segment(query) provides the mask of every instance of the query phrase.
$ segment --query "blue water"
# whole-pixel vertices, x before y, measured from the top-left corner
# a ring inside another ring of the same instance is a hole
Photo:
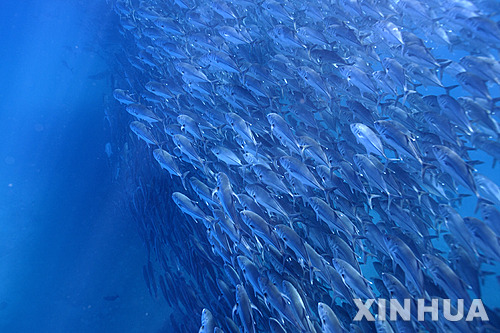
[[[104,146],[113,140],[113,133],[104,112],[113,104],[109,102],[116,68],[109,66],[122,39],[118,33],[116,16],[105,1],[52,0],[44,1],[27,0],[20,3],[13,1],[0,1],[0,272],[0,332],[150,332],[169,331],[169,309],[161,297],[151,297],[144,281],[142,268],[147,260],[147,251],[136,224],[126,209],[126,189],[120,179],[125,170],[118,170],[114,158],[109,159]],[[486,277],[483,300],[491,307],[500,307],[497,281],[493,275]],[[500,185],[500,173],[491,167],[492,158],[483,153],[471,152],[472,159],[485,161],[478,170]],[[476,198],[465,198],[460,213],[464,216],[480,216],[474,213]],[[441,57],[461,57],[444,49]],[[483,270],[500,272],[498,268],[485,265]],[[491,93],[497,97],[500,93],[497,86]],[[111,146],[115,156],[121,147]],[[462,94],[459,87],[453,94]]]
[[[95,79],[88,78],[109,70],[105,58],[106,45],[112,41],[110,8],[103,1],[0,1],[0,279],[0,332],[155,332],[165,324],[165,305],[149,296],[142,275],[142,266],[145,261],[145,249],[138,235],[136,225],[121,209],[122,190],[114,181],[104,147],[108,138],[104,118],[104,97],[111,89],[109,75]],[[106,301],[104,297],[117,295],[116,301]]]

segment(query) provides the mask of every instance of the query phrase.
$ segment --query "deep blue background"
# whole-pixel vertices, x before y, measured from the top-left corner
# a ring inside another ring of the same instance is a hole
[[[142,268],[147,254],[138,236],[136,226],[121,209],[122,189],[112,181],[112,172],[103,147],[109,139],[104,127],[104,99],[113,89],[108,75],[114,70],[103,60],[110,56],[105,49],[121,42],[109,14],[110,8],[104,1],[50,0],[26,1],[0,0],[0,332],[155,332],[165,325],[168,316],[165,301],[150,298],[142,276]],[[491,168],[491,158],[482,153],[471,153],[473,158],[487,161],[477,168],[500,184],[500,174]],[[498,305],[498,284],[492,276],[487,278],[489,290],[483,290],[485,302],[491,306]],[[463,216],[472,215],[476,198],[464,199]],[[120,295],[115,301],[106,301],[102,297]],[[457,59],[460,54],[442,56]],[[439,90],[427,93],[443,93]],[[461,93],[459,88],[452,93]]]
[[[110,92],[111,85],[103,51],[107,45],[118,42],[109,31],[109,9],[104,1],[12,1],[0,1],[0,332],[155,332],[163,325],[167,315],[164,302],[153,300],[149,295],[142,277],[142,266],[145,261],[145,251],[134,224],[120,208],[121,190],[113,182],[104,147],[107,139],[104,123],[104,96]],[[106,301],[102,297],[120,295],[116,301]],[[98,73],[98,79],[89,79]]]

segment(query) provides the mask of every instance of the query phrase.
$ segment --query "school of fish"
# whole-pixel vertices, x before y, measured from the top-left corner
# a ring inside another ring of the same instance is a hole
[[[500,2],[493,0],[256,0],[142,0],[116,0],[113,5],[122,42],[115,56],[120,70],[113,95],[121,121],[113,123],[127,129],[124,139],[135,153],[128,157],[135,190],[130,193],[130,208],[148,250],[148,262],[143,268],[144,278],[153,297],[164,297],[170,308],[167,332],[189,332],[496,332],[500,326],[500,309],[485,303],[490,322],[433,320],[419,321],[412,311],[410,320],[382,321],[352,320],[358,310],[353,299],[451,299],[453,308],[463,298],[466,306],[485,293],[484,279],[500,260],[500,187],[475,168],[481,161],[472,161],[470,154],[489,154],[494,162],[500,158],[499,122],[500,44]],[[476,217],[459,215],[460,207],[465,197],[474,197]]]

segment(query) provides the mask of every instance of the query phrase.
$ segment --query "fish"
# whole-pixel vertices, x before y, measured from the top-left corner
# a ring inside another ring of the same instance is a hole
[[[284,295],[288,297],[297,321],[301,322],[302,326],[311,331],[313,330],[311,322],[305,306],[304,301],[299,293],[293,284],[289,281],[283,280],[282,287]]]
[[[169,305],[171,330],[186,332],[201,330],[213,332],[306,332],[477,331],[490,329],[477,319],[471,322],[419,321],[416,305],[418,298],[463,299],[469,304],[492,288],[488,264],[497,267],[500,260],[499,235],[500,193],[493,167],[500,156],[498,114],[500,71],[498,48],[500,33],[495,14],[499,8],[490,1],[371,1],[340,0],[333,5],[321,1],[177,0],[171,2],[114,0],[116,38],[110,51],[100,53],[107,61],[113,86],[105,97],[105,117],[111,165],[126,183],[123,208],[130,214],[145,245],[147,264],[143,268],[144,280],[150,296]],[[354,321],[355,299],[370,300],[376,298],[410,299],[411,307],[409,321],[383,322]],[[495,308],[494,300],[483,299],[488,308]],[[473,215],[467,207],[472,201],[477,205]],[[493,165],[481,162],[493,158]]]
[[[455,152],[451,149],[447,147],[439,145],[435,145],[432,147],[434,155],[439,163],[441,169],[451,175],[455,180],[463,185],[474,193],[479,198],[479,193],[475,182],[473,173],[475,169],[469,165]]]
[[[423,254],[422,257],[423,262],[433,279],[435,283],[442,287],[451,298],[452,300],[463,299],[466,307],[470,305],[472,301],[467,291],[467,286],[446,263],[435,255],[427,254]]]
[[[243,119],[242,117],[235,113],[225,113],[225,119],[235,132],[239,135],[245,140],[257,145],[257,142],[251,128],[250,124]]]
[[[149,145],[158,145],[157,141],[146,125],[138,121],[132,121],[129,126],[132,131],[133,132],[141,139],[147,143]]]
[[[252,306],[249,299],[245,289],[241,284],[236,286],[236,304],[234,308],[233,312],[237,312],[239,316],[245,332],[251,333],[256,332],[254,318],[253,320]]]
[[[480,275],[480,263],[475,260],[473,255],[469,254],[465,249],[459,246],[453,246],[448,256],[448,258],[452,264],[453,267],[458,276],[469,285],[477,297],[481,298]]]
[[[318,312],[321,322],[322,327],[322,331],[326,333],[342,333],[346,331],[342,326],[339,320],[332,309],[327,305],[319,301],[318,306]]]
[[[297,71],[300,77],[320,95],[328,99],[331,99],[331,97],[328,86],[317,72],[305,66],[302,66],[297,69]]]
[[[172,140],[178,149],[189,158],[190,161],[194,161],[200,163],[198,164],[204,166],[205,162],[204,159],[202,159],[196,149],[192,144],[190,140],[185,136],[181,134],[177,134],[173,135]]]
[[[287,212],[276,199],[271,196],[271,195],[266,189],[259,185],[255,184],[250,184],[245,187],[245,189],[248,193],[254,200],[257,204],[265,208],[268,212],[268,214],[272,212],[273,213],[280,215],[287,219],[289,218]]]
[[[197,123],[193,118],[188,115],[182,114],[177,117],[177,121],[181,127],[181,131],[184,131],[183,130],[191,135],[196,139],[202,141],[204,141],[204,134]]]
[[[320,219],[328,225],[332,230],[343,232],[351,241],[353,236],[357,233],[355,225],[342,213],[336,211],[329,206],[325,201],[317,197],[313,197],[308,199],[311,206],[316,213],[317,219]]]
[[[261,275],[258,279],[260,288],[264,295],[265,301],[283,316],[288,321],[296,325],[300,325],[295,318],[293,311],[291,306],[278,289],[269,279],[266,275]]]
[[[216,176],[217,182],[217,186],[214,192],[218,197],[222,207],[224,211],[227,215],[234,223],[239,225],[240,220],[240,216],[237,212],[235,205],[234,194],[230,181],[227,175],[223,172],[219,172]]]
[[[165,83],[162,83],[154,81],[149,81],[145,86],[146,90],[154,94],[167,100],[168,99],[174,97],[173,93],[168,89],[169,85]]]
[[[496,222],[500,220],[500,211],[496,208],[490,203],[485,201],[483,201],[480,205],[481,215],[485,223],[493,230],[495,234],[500,235],[500,225]]]
[[[266,117],[268,121],[271,126],[272,135],[276,137],[280,140],[281,144],[290,149],[290,151],[294,151],[300,154],[299,145],[297,139],[293,133],[290,129],[287,123],[279,114],[273,113],[269,113]]]
[[[476,218],[472,217],[465,217],[464,222],[466,225],[468,230],[471,234],[473,238],[473,241],[476,247],[482,250],[487,257],[496,259],[497,261],[500,257],[500,245],[498,235],[487,225],[482,221]]]
[[[156,161],[160,164],[161,168],[167,170],[171,176],[174,175],[180,177],[183,184],[183,186],[186,190],[185,180],[186,174],[187,176],[188,171],[183,174],[175,161],[174,157],[172,156],[166,151],[160,148],[153,150],[153,155]]]
[[[423,164],[423,158],[415,142],[416,141],[411,132],[410,132],[400,123],[396,121],[386,120],[378,120],[374,122],[374,126],[377,131],[381,135],[385,142],[397,151],[400,157],[404,156],[412,158],[419,162],[421,164]]]
[[[201,326],[198,332],[203,333],[214,332],[215,326],[215,324],[214,319],[212,313],[206,308],[202,310],[201,319]]]
[[[374,294],[370,286],[371,282],[366,278],[362,276],[360,272],[359,272],[348,263],[342,259],[334,258],[332,262],[334,267],[339,273],[341,275],[344,282],[347,285],[353,290],[357,297],[365,299],[374,299]]]
[[[225,147],[221,146],[216,146],[211,148],[212,153],[221,161],[227,164],[228,165],[242,166],[243,164],[240,158],[231,150]]]
[[[422,271],[422,263],[417,256],[399,237],[388,235],[384,238],[386,246],[393,261],[393,272],[398,264],[401,267],[405,273],[405,279],[411,283],[411,287],[421,295],[424,291],[424,277]]]
[[[368,153],[373,153],[373,154],[382,156],[387,159],[385,155],[384,149],[381,141],[378,137],[373,130],[372,130],[367,126],[362,123],[354,123],[350,125],[351,130],[355,136],[358,143],[363,145]]]
[[[122,104],[128,105],[135,104],[136,104],[136,100],[126,91],[122,89],[115,89],[113,92],[113,97]]]
[[[258,163],[254,165],[253,164],[252,169],[263,184],[277,191],[278,192],[287,194],[292,197],[294,196],[288,187],[280,177],[266,166]]]
[[[292,177],[304,183],[304,184],[322,191],[324,191],[323,187],[312,173],[304,163],[294,157],[290,156],[285,156],[280,158],[280,163],[287,171]]]
[[[243,222],[249,226],[253,234],[258,237],[264,240],[268,245],[273,246],[278,250],[282,250],[282,245],[281,245],[277,236],[274,232],[273,227],[262,217],[256,213],[252,211],[248,210],[244,210],[240,212]]]
[[[486,85],[484,80],[478,76],[474,74],[466,72],[461,72],[456,75],[457,80],[464,89],[470,92],[473,96],[490,100],[492,99],[487,86]]]
[[[437,100],[441,109],[442,113],[452,120],[455,124],[459,126],[461,130],[465,132],[466,134],[470,134],[474,132],[474,130],[471,125],[470,121],[461,105],[452,97],[448,95],[443,94],[438,96]]]
[[[396,299],[401,303],[399,304],[404,304],[405,300],[410,300],[410,314],[412,318],[418,320],[417,305],[415,300],[406,287],[397,277],[389,273],[384,272],[382,275],[382,280],[385,286],[390,293],[391,299]]]
[[[190,216],[195,220],[208,220],[208,216],[197,206],[196,202],[194,202],[185,195],[179,192],[174,192],[172,195],[172,199],[182,212]]]

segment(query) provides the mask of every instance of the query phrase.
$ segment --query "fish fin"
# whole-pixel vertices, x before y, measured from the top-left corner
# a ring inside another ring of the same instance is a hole
[[[232,318],[234,322],[235,319],[235,315],[237,312],[237,308],[238,304],[237,303],[233,306],[232,311]]]
[[[287,296],[283,294],[281,294],[283,302],[284,301],[289,303],[287,304],[283,304],[286,306],[292,303],[290,298]]]
[[[310,276],[310,284],[313,285],[314,279],[314,273],[313,268],[311,265],[309,270]]]
[[[407,96],[410,94],[417,93],[417,91],[415,90],[406,90],[405,88],[405,91],[403,95],[403,99],[401,103],[401,105],[403,105],[404,106],[406,102]]]
[[[451,64],[453,63],[453,61],[446,59],[437,59],[438,64],[439,62],[439,67],[442,71],[443,70]],[[435,19],[432,21],[439,21],[439,19]]]
[[[368,202],[370,209],[373,209],[372,201],[375,197],[376,198],[380,197],[380,195],[374,194],[370,194],[368,197]]]
[[[217,200],[214,200],[214,195],[216,195],[218,190],[220,189],[217,187],[215,187],[212,192],[211,195],[212,200],[215,201]]]
[[[255,305],[251,304],[251,308],[255,311],[258,312],[261,317],[264,317],[262,313]]]
[[[210,176],[210,171],[211,171],[208,167],[208,162],[204,160],[201,161],[203,161],[202,164],[203,170],[205,174],[205,175]]]
[[[432,164],[423,162],[422,165],[421,175],[422,181],[425,177],[425,172],[429,169],[437,169],[437,167]]]
[[[255,156],[258,157],[258,155],[259,147],[263,145],[261,144],[263,143],[259,142],[255,144]]]
[[[467,163],[470,169],[472,166],[484,164],[484,161],[476,160],[470,160],[472,161],[467,161]]]
[[[365,250],[361,251],[363,252],[363,258],[362,256],[363,263],[367,263],[367,258],[370,257],[377,258],[377,255],[372,253]]]
[[[450,85],[452,86],[447,86],[443,87],[445,90],[447,95],[450,95],[450,91],[459,86],[460,85]]]
[[[180,176],[182,184],[185,190],[187,190],[187,189],[186,185],[185,180],[187,176],[190,172],[189,170],[187,171],[181,175],[181,178]]]

